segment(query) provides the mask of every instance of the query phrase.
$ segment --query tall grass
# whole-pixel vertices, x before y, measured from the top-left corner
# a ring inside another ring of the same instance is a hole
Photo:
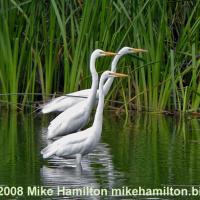
[[[176,110],[185,112],[190,111],[195,112],[199,111],[200,99],[200,63],[199,58],[200,40],[200,18],[199,14],[200,6],[200,1],[176,1],[140,0],[133,1],[127,0],[77,1],[62,0],[41,1],[40,4],[32,0],[21,1],[17,0],[1,0],[0,5],[0,84],[1,102],[6,102],[7,107],[19,107],[23,109],[25,105],[38,100],[46,101],[51,93],[65,93],[90,87],[91,81],[88,64],[90,53],[96,48],[114,51],[124,46],[140,47],[149,50],[148,54],[136,56],[127,56],[120,61],[118,70],[130,74],[129,79],[116,83],[106,99],[123,101],[121,107],[127,111],[131,109],[154,111],[159,112]],[[100,58],[97,63],[97,71],[102,71],[109,68],[111,60],[107,58]],[[17,93],[25,93],[21,96],[13,95]],[[42,93],[40,97],[33,94]]]

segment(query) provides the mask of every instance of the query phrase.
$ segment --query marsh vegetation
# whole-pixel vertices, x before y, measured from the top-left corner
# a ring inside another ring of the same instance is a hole
[[[148,54],[137,56],[125,56],[119,64],[118,71],[129,74],[129,79],[121,81],[116,81],[111,91],[107,97],[107,105],[116,106],[115,99],[120,103],[120,108],[126,111],[130,109],[160,112],[172,112],[176,111],[187,112],[198,112],[200,101],[200,61],[199,57],[200,41],[200,1],[191,0],[187,1],[127,0],[108,1],[104,0],[99,1],[81,0],[72,1],[66,0],[51,1],[13,0],[1,0],[0,5],[0,94],[0,103],[8,108],[18,108],[23,109],[38,101],[46,101],[53,96],[90,87],[91,81],[89,69],[89,55],[96,48],[115,51],[124,46],[139,47],[149,50]],[[111,59],[100,59],[97,64],[97,70],[100,74],[110,66]]]

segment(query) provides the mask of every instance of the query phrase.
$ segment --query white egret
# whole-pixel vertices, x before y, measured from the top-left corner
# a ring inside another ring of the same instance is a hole
[[[66,110],[55,118],[55,119],[51,121],[49,126],[48,129],[47,135],[48,139],[52,139],[52,138],[72,133],[84,127],[87,123],[90,116],[90,114],[94,105],[96,101],[96,94],[98,86],[98,73],[96,72],[95,65],[95,61],[98,57],[105,56],[112,56],[117,54],[115,53],[109,52],[105,52],[101,50],[95,50],[92,54],[90,61],[90,69],[92,76],[92,86],[90,92],[87,99],[85,99],[85,101],[79,103],[73,106]]]
[[[84,89],[86,90],[81,90],[76,92],[70,93],[65,96],[61,96],[54,99],[48,103],[42,106],[42,113],[46,113],[53,112],[58,111],[56,112],[61,112],[80,102],[85,101],[85,97],[86,98],[89,96],[90,92],[91,89]],[[123,48],[119,50],[117,54],[114,58],[111,65],[111,71],[115,72],[116,71],[116,67],[119,60],[122,56],[127,54],[143,52],[147,52],[148,51],[143,49],[139,49],[128,47],[123,47]],[[113,82],[114,78],[108,79],[104,86],[105,94],[105,96],[108,92]],[[98,100],[98,93],[97,91],[96,100]]]
[[[121,74],[109,71],[105,71],[102,75],[100,80],[99,87],[99,99],[97,108],[93,124],[91,127],[85,130],[81,131],[68,135],[64,136],[50,144],[40,152],[43,154],[43,158],[45,159],[50,157],[54,155],[57,156],[67,158],[76,158],[77,165],[78,163],[79,165],[81,161],[81,157],[87,154],[93,150],[96,146],[100,139],[101,134],[102,130],[103,117],[104,97],[103,85],[106,80],[110,77],[124,77],[128,75],[122,74]]]
[[[42,113],[47,113],[57,111],[63,111],[72,106],[75,104],[80,102],[79,100],[73,97],[74,96],[84,97],[84,90],[83,90],[68,94],[67,99],[66,96],[62,96],[54,99],[46,104],[42,105],[41,108]],[[107,52],[99,49],[95,49],[97,50],[93,51],[90,57],[90,72],[92,76],[92,86],[91,88],[85,97],[85,98],[81,98],[84,99],[90,96],[92,89],[96,87],[98,87],[98,75],[96,71],[95,64],[97,58],[105,56],[113,56],[117,54],[112,52]]]

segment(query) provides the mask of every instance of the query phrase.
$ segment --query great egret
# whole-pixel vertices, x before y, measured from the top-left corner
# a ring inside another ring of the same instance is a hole
[[[100,80],[99,87],[99,99],[97,108],[93,124],[91,127],[85,130],[81,131],[68,135],[64,136],[50,144],[40,152],[43,154],[43,158],[45,159],[50,157],[54,155],[61,157],[68,158],[76,158],[77,165],[78,163],[79,165],[81,161],[81,157],[87,154],[93,150],[97,144],[99,142],[102,130],[103,116],[104,96],[103,85],[106,80],[110,77],[125,77],[128,75],[122,74],[121,74],[109,71],[105,71],[102,75]]]
[[[79,103],[79,101],[75,98],[72,96],[82,96],[82,91],[78,91],[70,94],[69,95],[66,99],[66,96],[63,96],[56,98],[48,103],[41,106],[42,112],[43,113],[47,113],[57,111],[63,111],[77,103]],[[92,76],[92,85],[91,90],[96,87],[97,89],[98,85],[98,75],[96,71],[95,64],[96,59],[103,56],[113,56],[117,54],[112,52],[107,52],[99,49],[95,49],[97,50],[93,51],[90,57],[90,72]],[[86,98],[92,93],[89,91]],[[85,101],[85,98],[84,99]]]
[[[98,86],[98,73],[96,72],[95,65],[95,61],[98,57],[105,56],[112,56],[117,54],[115,53],[109,52],[105,52],[101,50],[95,50],[92,54],[90,62],[90,69],[92,76],[92,86],[90,92],[87,99],[86,98],[84,102],[80,102],[66,110],[55,118],[55,119],[51,121],[49,126],[48,129],[47,135],[48,139],[52,139],[52,138],[72,133],[84,127],[88,121],[91,112],[93,108],[96,101],[96,94]]]
[[[71,106],[83,101],[89,96],[90,92],[91,89],[84,89],[86,90],[82,90],[68,94],[65,96],[61,96],[54,99],[48,103],[42,106],[42,113],[46,113],[58,111],[58,112],[62,112],[70,107],[72,107]],[[143,52],[147,52],[148,51],[143,49],[139,49],[128,47],[123,47],[123,48],[119,50],[117,54],[114,58],[111,65],[111,71],[115,72],[116,71],[116,67],[119,60],[122,56],[127,54]],[[113,82],[114,78],[110,78],[104,85],[105,95],[107,94]],[[96,100],[98,100],[98,93],[97,91]]]

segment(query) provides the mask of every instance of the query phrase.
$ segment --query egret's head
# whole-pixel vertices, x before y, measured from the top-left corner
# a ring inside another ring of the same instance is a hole
[[[110,71],[107,71],[103,72],[103,73],[101,77],[103,77],[104,81],[105,80],[111,77],[125,77],[129,76],[126,74],[118,73]]]
[[[140,49],[128,47],[123,47],[123,48],[119,50],[118,54],[122,55],[134,53],[144,52],[148,52],[148,51],[144,49]]]
[[[111,52],[100,50],[102,49],[95,49],[97,50],[93,51],[91,56],[94,56],[96,58],[106,56],[114,56],[118,54],[116,53]]]

